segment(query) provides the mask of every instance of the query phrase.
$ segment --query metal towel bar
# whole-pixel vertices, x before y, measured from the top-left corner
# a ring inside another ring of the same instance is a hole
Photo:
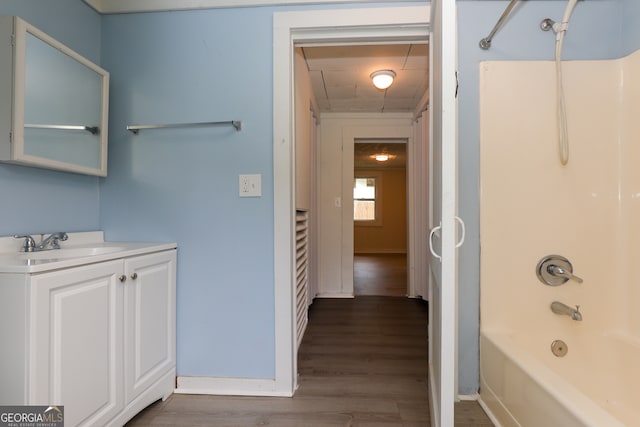
[[[180,128],[205,127],[213,126],[230,125],[234,127],[237,131],[241,131],[241,121],[220,121],[216,122],[207,122],[187,123],[165,124],[139,125],[129,125],[125,128],[137,135],[140,130],[153,129]]]
[[[42,129],[70,130],[78,130],[87,131],[93,134],[98,134],[100,130],[99,127],[95,126],[71,125],[48,125],[28,124],[23,125],[25,128]]]
[[[518,0],[511,0],[510,2],[501,16],[488,36],[479,41],[479,45],[481,49],[488,50],[491,46],[492,39],[495,34],[502,25],[515,5]]]

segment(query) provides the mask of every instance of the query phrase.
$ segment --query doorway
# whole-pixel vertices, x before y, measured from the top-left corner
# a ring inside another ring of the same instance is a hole
[[[295,275],[293,249],[295,223],[294,168],[293,128],[291,123],[294,94],[292,81],[293,63],[293,48],[295,44],[313,41],[334,42],[355,41],[400,41],[426,39],[429,33],[429,6],[412,7],[372,8],[363,13],[361,9],[348,9],[339,11],[289,12],[274,15],[274,162],[273,190],[274,194],[274,239],[275,323],[276,361],[273,394],[292,394],[296,386],[297,371],[296,352],[294,292]],[[343,190],[327,199],[318,201],[323,205],[341,206]],[[409,118],[401,136],[408,138],[413,138],[412,118]],[[356,128],[342,136],[353,139]],[[368,125],[363,131],[367,133],[376,131]],[[347,194],[353,190],[349,181]],[[322,232],[319,238],[327,237]],[[341,239],[336,245],[341,246]],[[351,283],[353,278],[351,269]]]
[[[389,153],[394,159],[388,162],[392,168],[403,162],[406,169],[405,186],[414,192],[401,191],[407,200],[401,202],[404,208],[408,201],[415,200],[411,208],[421,205],[422,199],[427,199],[428,189],[425,179],[427,166],[426,132],[415,132],[428,100],[427,84],[429,47],[426,33],[422,36],[404,40],[354,41],[350,40],[313,42],[307,41],[296,46],[296,69],[305,68],[295,86],[297,102],[306,90],[304,80],[308,81],[320,113],[320,135],[317,152],[318,176],[318,228],[323,231],[319,234],[317,259],[318,269],[318,297],[350,298],[354,296],[354,253],[362,249],[354,246],[368,227],[370,235],[386,235],[386,249],[378,241],[377,248],[367,247],[366,251],[408,254],[409,262],[426,264],[419,251],[413,253],[412,248],[426,247],[426,242],[416,243],[420,238],[426,238],[426,215],[412,208],[401,214],[401,221],[389,219],[385,224],[356,222],[354,231],[353,202],[353,185],[354,167],[358,167],[357,147],[373,147],[389,149],[400,144],[402,155]],[[408,269],[410,287],[401,294],[426,297],[426,281],[427,275],[418,275],[422,270],[418,267]],[[370,78],[382,68],[387,68],[397,77],[388,89],[377,89]],[[401,222],[404,229],[381,233]],[[377,168],[382,169],[382,163],[371,160]],[[385,195],[397,194],[396,190]]]
[[[402,139],[376,140],[359,140],[354,143],[354,184],[353,188],[354,206],[353,215],[354,237],[354,297],[371,295],[378,296],[405,297],[409,294],[407,276],[407,236],[407,141]]]

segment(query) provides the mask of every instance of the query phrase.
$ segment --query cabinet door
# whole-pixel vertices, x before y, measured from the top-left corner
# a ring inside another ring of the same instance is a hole
[[[30,404],[49,405],[64,405],[66,426],[103,425],[123,408],[121,379],[123,370],[122,347],[122,309],[123,287],[119,279],[122,272],[122,260],[34,275],[31,280],[31,315]]]
[[[125,309],[125,403],[131,401],[169,370],[175,368],[175,278],[176,250],[163,252],[132,258],[125,260],[125,271],[127,276],[124,305]]]

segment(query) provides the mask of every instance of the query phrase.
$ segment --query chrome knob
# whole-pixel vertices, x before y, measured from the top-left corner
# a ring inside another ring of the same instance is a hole
[[[131,273],[131,276],[130,276],[132,280],[136,280],[138,276],[138,275],[135,271],[132,275]]]
[[[33,252],[37,246],[33,237],[29,235],[14,235],[13,238],[15,239],[19,239],[24,238],[25,240],[23,244],[22,251],[25,252]]]
[[[540,26],[541,30],[545,31],[549,31],[553,28],[556,23],[555,21],[549,18],[545,18],[547,19],[542,20],[540,24]]]
[[[127,278],[126,275],[120,275],[122,276],[118,276],[120,277],[118,278],[120,282],[125,282]]]

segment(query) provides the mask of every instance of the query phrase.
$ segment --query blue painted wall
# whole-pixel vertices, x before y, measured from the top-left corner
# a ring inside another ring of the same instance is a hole
[[[198,376],[271,378],[275,376],[273,246],[272,121],[272,84],[271,11],[263,9],[224,9],[215,10],[106,16],[103,21],[104,36],[103,61],[112,74],[109,178],[102,185],[102,224],[109,239],[177,241],[179,249],[178,273],[177,344],[178,375]],[[242,132],[236,132],[233,127],[145,131],[135,135],[125,130],[126,125],[216,121],[242,120]],[[238,196],[238,174],[262,174],[262,198],[242,198]]]
[[[506,1],[458,1],[459,91],[459,211],[467,226],[467,239],[460,251],[459,306],[459,393],[464,394],[473,394],[477,391],[479,372],[478,340],[479,328],[479,267],[480,251],[479,218],[479,62],[487,60],[553,60],[555,51],[555,39],[553,34],[541,31],[539,25],[542,20],[548,17],[558,21],[562,18],[566,1],[528,1],[518,2],[505,26],[495,35],[491,49],[486,51],[478,48],[478,42],[488,34],[506,6]],[[570,28],[565,39],[563,59],[605,59],[618,57],[622,55],[621,37],[620,2],[608,0],[600,1],[578,2],[571,19]],[[635,20],[640,14],[640,8],[635,6]],[[628,26],[637,26],[630,17]],[[630,6],[635,0],[628,0]]]
[[[10,235],[16,233],[32,233],[58,231],[82,231],[99,229],[99,178],[0,163],[0,235]],[[89,59],[99,64],[101,55],[101,17],[92,9],[78,0],[58,0],[54,1],[34,0],[0,1],[0,15],[17,15],[44,31]]]
[[[621,21],[622,35],[621,46],[625,55],[633,52],[640,48],[640,25],[638,25],[638,20],[640,16],[640,2],[636,0],[620,0],[621,5]]]

